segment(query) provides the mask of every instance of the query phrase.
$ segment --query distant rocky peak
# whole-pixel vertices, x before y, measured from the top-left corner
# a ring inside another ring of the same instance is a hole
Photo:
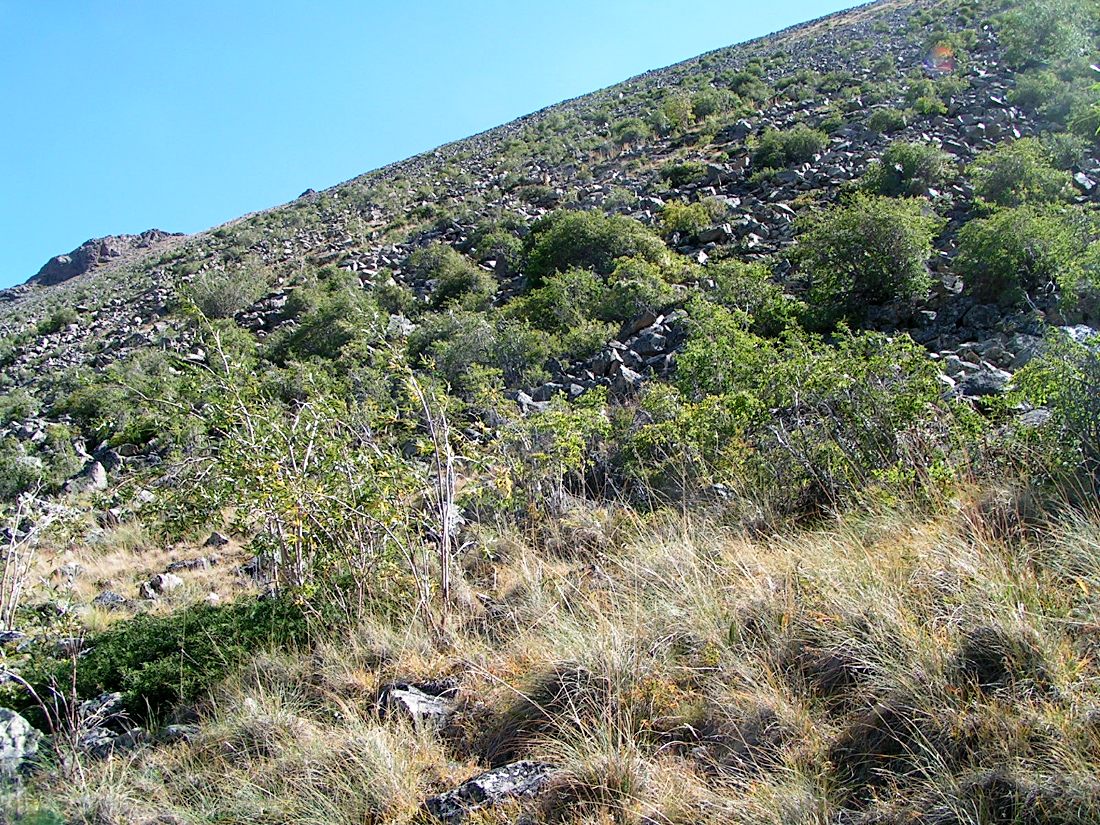
[[[149,229],[139,234],[133,235],[126,234],[90,239],[69,253],[51,258],[27,283],[48,286],[58,284],[89,271],[105,261],[116,258],[136,250],[146,249],[168,238],[179,236],[183,233],[171,233],[156,229]]]

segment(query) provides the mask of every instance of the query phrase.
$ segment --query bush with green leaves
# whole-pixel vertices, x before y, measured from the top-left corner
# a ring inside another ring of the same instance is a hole
[[[1073,208],[1028,205],[1009,209],[998,210],[987,217],[971,220],[959,232],[959,250],[956,265],[964,280],[967,291],[983,300],[994,300],[1011,305],[1054,293],[1062,283],[1075,280],[1078,264],[1088,245],[1089,233],[1084,216]]]
[[[1007,63],[1014,68],[1022,68],[1050,62],[1065,57],[1082,54],[1090,45],[1090,30],[1096,26],[1098,15],[1095,5],[1087,0],[1026,0],[1003,14],[996,21],[997,35]]]
[[[38,413],[41,407],[40,402],[25,389],[17,389],[0,397],[0,426],[29,419]]]
[[[1083,484],[1091,499],[1100,476],[1100,351],[1095,340],[1079,342],[1060,330],[1053,330],[1048,335],[1038,356],[1016,374],[1014,383],[1017,387],[1010,401],[1050,410],[1051,422],[1038,435],[1042,446],[1034,454],[1043,456],[1041,466],[1028,468],[1037,475],[1045,473],[1049,480],[1061,484]]]
[[[804,124],[799,124],[786,130],[768,129],[761,135],[754,152],[753,161],[756,166],[766,168],[778,168],[808,162],[828,145],[829,139],[826,133],[812,128]]]
[[[328,266],[319,272],[314,283],[301,286],[292,292],[284,310],[284,315],[297,321],[296,325],[287,328],[272,339],[268,347],[270,357],[278,364],[293,359],[306,359],[314,357],[332,360],[338,358],[343,350],[364,339],[376,337],[383,324],[378,308],[371,295],[362,288],[354,275]]]
[[[482,270],[466,257],[447,244],[438,243],[415,250],[407,261],[406,269],[411,277],[433,284],[430,300],[431,307],[460,306],[474,310],[487,308],[491,303],[497,285],[492,273]]]
[[[205,317],[211,320],[230,318],[240,311],[250,306],[262,297],[269,290],[272,279],[271,272],[258,265],[252,264],[229,271],[206,271],[196,276],[181,292],[185,300],[190,302]]]
[[[1068,170],[1080,163],[1088,149],[1089,141],[1080,135],[1069,132],[1055,132],[1042,135],[1040,141],[1047,154],[1050,163],[1055,169]]]
[[[48,315],[37,323],[36,330],[40,335],[46,335],[55,333],[66,327],[79,321],[79,315],[73,307],[63,306],[55,309]]]
[[[965,436],[973,422],[943,398],[934,367],[921,347],[904,337],[842,331],[830,342],[792,330],[775,341],[751,334],[748,315],[699,299],[689,303],[689,339],[678,361],[674,392],[656,387],[642,398],[650,420],[626,440],[626,464],[652,481],[655,470],[667,478],[659,488],[682,487],[694,477],[698,482],[723,482],[779,512],[806,512],[836,507],[879,482],[892,484],[901,478],[917,493],[928,493],[963,465]]]
[[[646,311],[663,311],[673,303],[677,293],[665,279],[664,274],[659,266],[641,257],[621,258],[608,278],[606,289],[596,310],[596,317],[604,321],[623,323],[632,320]]]
[[[703,121],[712,116],[726,111],[731,108],[733,102],[729,93],[724,90],[711,88],[697,93],[691,99],[691,112],[696,121]]]
[[[502,314],[453,310],[425,316],[421,324],[408,338],[409,355],[415,365],[431,365],[431,371],[458,393],[469,394],[474,388],[471,382],[471,373],[474,366],[488,367],[498,371],[505,385],[509,387],[529,387],[543,382],[548,378],[543,366],[551,353],[551,337],[522,319]]]
[[[664,165],[659,172],[661,179],[666,182],[672,187],[677,188],[702,181],[706,176],[706,165],[697,161],[687,161],[679,163],[674,162]]]
[[[763,263],[745,263],[731,259],[707,266],[704,276],[714,281],[714,289],[707,295],[708,299],[729,309],[744,313],[750,318],[749,329],[754,334],[768,338],[775,337],[797,324],[798,318],[805,308],[803,304],[788,297],[779,285],[772,280],[770,269]]]
[[[863,180],[863,187],[871,193],[893,197],[902,196],[926,196],[930,189],[942,187],[956,170],[951,156],[933,144],[897,141],[890,144],[879,162],[872,165]]]
[[[620,257],[639,257],[663,267],[669,262],[669,253],[662,240],[639,222],[624,216],[608,216],[598,211],[557,211],[534,223],[524,245],[524,266],[530,287],[536,287],[549,275],[576,267],[592,270],[601,275],[610,275]]]
[[[711,215],[705,204],[700,202],[690,203],[684,203],[676,201],[668,201],[662,209],[660,221],[662,229],[667,237],[677,233],[685,237],[693,237],[710,226],[712,222]]]
[[[611,131],[613,140],[620,146],[636,146],[646,141],[651,136],[652,131],[649,125],[641,119],[636,117],[630,117],[617,122],[613,126]]]
[[[603,278],[588,270],[571,269],[546,278],[541,286],[514,300],[507,306],[506,311],[510,316],[520,319],[552,336],[551,348],[554,355],[572,358],[585,358],[595,354],[615,333],[614,326],[597,318],[598,311],[608,295],[608,288]]]
[[[892,108],[878,108],[868,117],[867,126],[870,130],[883,134],[889,134],[905,128],[908,124],[908,119],[905,112]]]
[[[119,623],[93,637],[75,672],[68,661],[37,677],[44,695],[48,695],[49,675],[66,687],[74,680],[79,698],[92,698],[104,692],[120,692],[130,713],[141,719],[169,714],[179,703],[193,703],[203,697],[237,667],[250,659],[258,649],[304,649],[312,638],[304,609],[288,599],[249,600],[222,606],[200,604],[165,615],[143,614]]]
[[[932,241],[946,223],[931,210],[928,202],[918,199],[900,199],[858,194],[846,203],[802,219],[794,259],[811,284],[808,301],[816,315],[815,322],[828,326],[839,319],[860,320],[868,306],[918,299],[925,296],[931,284],[927,263],[932,251]]]
[[[770,95],[770,90],[766,83],[758,73],[750,70],[742,70],[740,71],[732,72],[722,77],[722,80],[733,93],[742,99],[757,102],[765,100]]]
[[[1066,197],[1070,186],[1069,174],[1053,167],[1049,152],[1037,138],[1023,138],[980,154],[969,170],[978,197],[986,203],[1009,207],[1030,203],[1049,203]]]

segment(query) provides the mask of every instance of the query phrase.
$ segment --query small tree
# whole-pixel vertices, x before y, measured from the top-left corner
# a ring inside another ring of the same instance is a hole
[[[859,320],[868,306],[924,297],[931,283],[927,262],[932,250],[932,241],[945,222],[929,210],[927,202],[916,199],[894,199],[859,194],[848,203],[811,216],[803,221],[794,257],[811,283],[809,302],[820,314],[819,320],[831,323],[840,318]]]

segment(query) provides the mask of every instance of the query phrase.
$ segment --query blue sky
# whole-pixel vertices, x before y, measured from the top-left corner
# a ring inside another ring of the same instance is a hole
[[[696,0],[689,4],[611,0],[557,0],[553,3],[492,0],[380,3],[363,0],[175,0],[0,0],[0,182],[0,288],[25,281],[51,256],[68,251],[88,238],[152,228],[192,232],[295,198],[305,188],[321,189],[394,161],[655,68],[853,5],[842,0],[772,0],[766,3]]]

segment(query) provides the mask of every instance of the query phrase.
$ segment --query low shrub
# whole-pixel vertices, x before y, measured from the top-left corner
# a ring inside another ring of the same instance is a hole
[[[232,271],[209,271],[196,276],[182,292],[183,297],[188,300],[207,318],[212,320],[230,318],[240,311],[250,306],[266,293],[271,283],[271,273],[258,266],[246,266]]]
[[[706,165],[697,161],[689,161],[681,163],[669,163],[662,167],[659,173],[662,180],[666,181],[671,187],[678,188],[690,184],[699,182],[706,177]]]
[[[908,118],[904,112],[891,108],[881,108],[875,110],[867,120],[867,127],[873,131],[884,134],[894,133],[908,126]]]
[[[1048,203],[1064,198],[1070,186],[1068,173],[1054,168],[1048,151],[1038,139],[1024,138],[981,154],[968,170],[974,182],[976,195],[987,203],[1009,207],[1030,203]]]
[[[963,277],[968,291],[983,300],[995,300],[1008,305],[1020,303],[1028,296],[1037,297],[1054,293],[1062,282],[1075,281],[1080,259],[1087,247],[1087,232],[1081,214],[1071,209],[1026,205],[997,211],[990,216],[969,221],[960,231],[956,267]]]
[[[826,133],[812,128],[804,124],[799,124],[786,130],[768,129],[762,134],[757,144],[753,158],[754,166],[768,168],[780,168],[810,161],[828,145],[829,139]]]
[[[669,253],[662,240],[637,221],[624,216],[609,216],[593,211],[557,211],[539,220],[533,225],[524,245],[524,265],[530,287],[537,287],[543,279],[555,272],[562,272],[574,267],[590,269],[601,275],[610,275],[618,259],[626,257],[641,257],[648,261],[662,265],[668,261]]]
[[[954,167],[951,156],[932,144],[899,141],[890,144],[880,161],[871,166],[863,181],[864,188],[871,193],[892,197],[928,195],[929,189],[942,186],[953,173]]]

